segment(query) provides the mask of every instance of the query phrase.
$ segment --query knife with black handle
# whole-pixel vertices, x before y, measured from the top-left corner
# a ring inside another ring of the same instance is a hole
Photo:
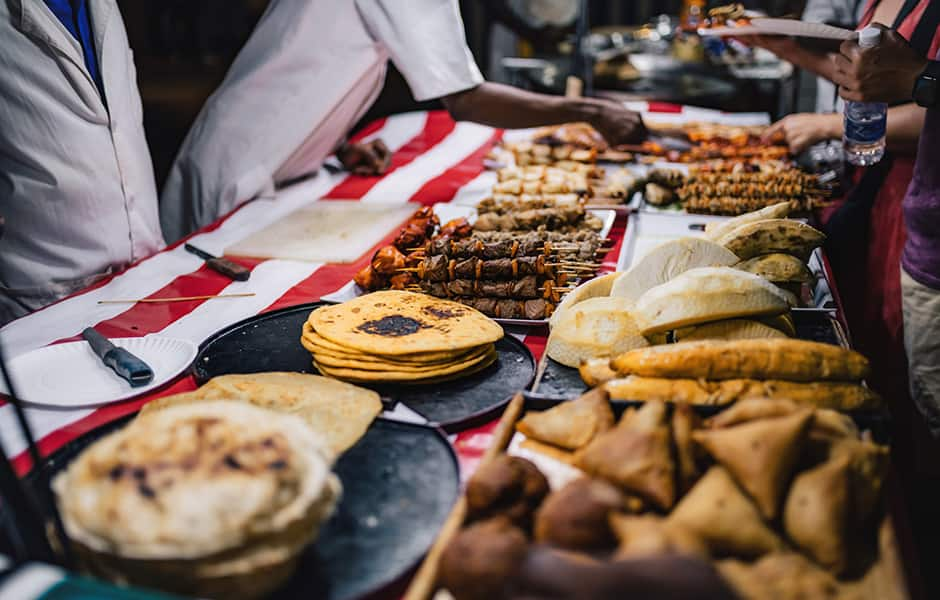
[[[127,350],[116,346],[105,337],[92,328],[86,328],[82,333],[82,337],[89,343],[92,349],[102,362],[122,378],[129,382],[132,387],[137,387],[145,385],[151,382],[154,376],[152,369],[142,360]]]
[[[187,251],[205,260],[207,266],[211,269],[236,281],[247,281],[250,276],[250,271],[246,268],[222,257],[217,257],[194,246],[188,243],[183,246]]]

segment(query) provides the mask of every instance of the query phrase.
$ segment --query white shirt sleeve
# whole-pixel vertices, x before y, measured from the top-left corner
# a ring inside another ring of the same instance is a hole
[[[362,18],[373,37],[386,48],[393,63],[404,76],[416,100],[421,101],[438,98],[475,87],[485,81],[467,45],[463,24],[456,0],[355,0]]]

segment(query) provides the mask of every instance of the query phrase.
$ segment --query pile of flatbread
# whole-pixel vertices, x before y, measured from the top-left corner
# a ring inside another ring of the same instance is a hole
[[[352,382],[375,383],[390,382],[427,384],[463,377],[487,368],[496,361],[495,343],[504,336],[503,328],[473,308],[454,302],[416,293],[388,290],[362,296],[342,304],[318,308],[311,313],[303,328],[301,342],[312,355],[315,367],[324,375]]]
[[[145,405],[138,418],[145,417],[171,406],[217,401],[235,401],[254,405],[266,409],[299,417],[320,435],[336,457],[354,445],[366,432],[373,420],[382,410],[381,400],[376,392],[336,380],[316,375],[282,372],[223,375],[212,379],[196,391],[159,398]]]

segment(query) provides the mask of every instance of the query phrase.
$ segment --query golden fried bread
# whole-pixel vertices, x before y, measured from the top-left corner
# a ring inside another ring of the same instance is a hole
[[[622,375],[636,375],[652,377],[694,378],[722,380],[743,378],[781,380],[801,382],[832,381],[850,382],[864,379],[869,373],[869,361],[859,353],[828,344],[792,339],[758,339],[754,340],[687,342],[629,351],[611,360],[611,367]]]

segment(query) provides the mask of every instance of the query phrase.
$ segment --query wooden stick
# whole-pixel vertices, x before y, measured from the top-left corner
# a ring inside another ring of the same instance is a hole
[[[248,297],[257,295],[252,292],[244,293],[225,294],[179,297],[157,298],[128,299],[108,300],[100,300],[97,304],[114,304],[137,303],[165,303],[225,298]]]
[[[442,555],[449,544],[462,527],[466,517],[467,505],[465,496],[461,495],[444,524],[435,541],[404,595],[402,600],[427,600],[431,598],[436,588],[438,571]],[[524,406],[524,396],[518,392],[507,406],[493,434],[493,440],[480,462],[480,467],[489,463],[505,450],[513,434],[515,425],[521,414]]]

